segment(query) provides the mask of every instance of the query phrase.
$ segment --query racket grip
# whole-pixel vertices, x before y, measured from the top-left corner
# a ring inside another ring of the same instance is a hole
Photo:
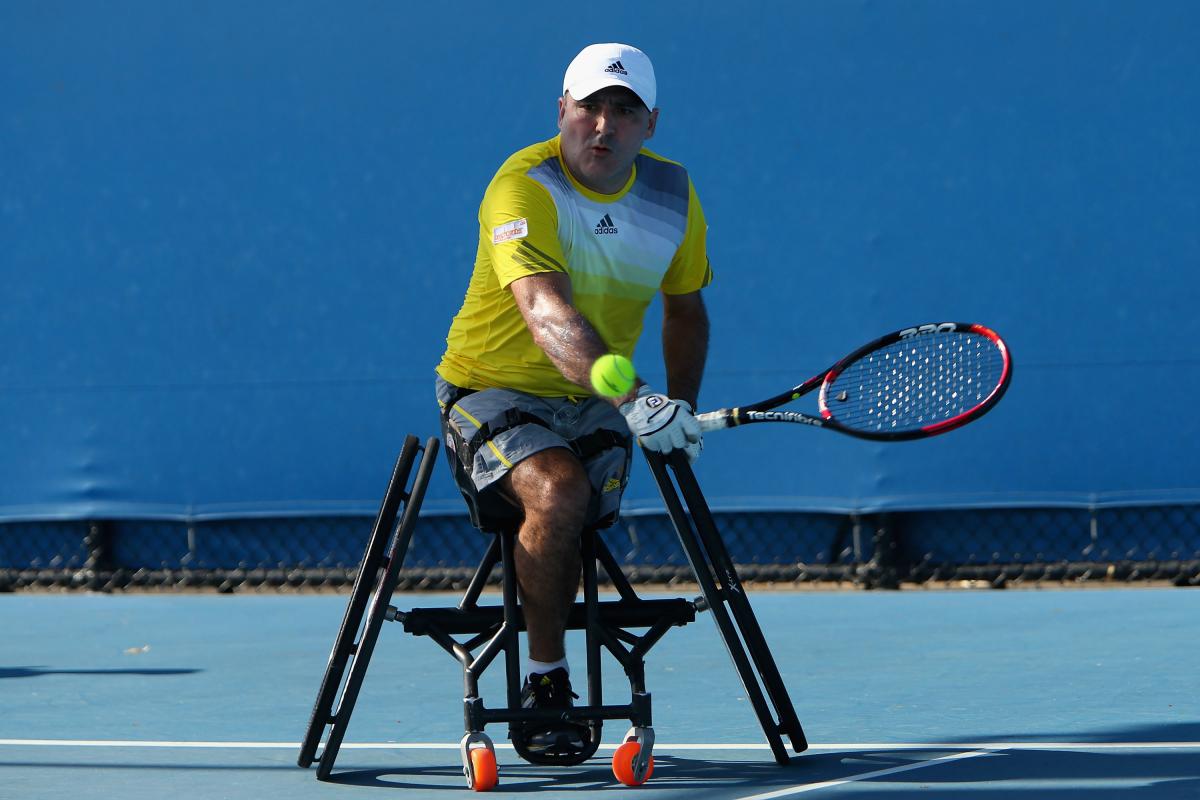
[[[702,433],[726,428],[731,426],[732,416],[728,409],[720,409],[715,411],[702,413],[694,416],[699,424]]]

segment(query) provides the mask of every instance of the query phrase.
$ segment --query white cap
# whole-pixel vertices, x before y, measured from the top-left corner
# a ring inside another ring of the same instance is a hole
[[[656,98],[656,81],[653,67],[648,57],[640,50],[629,45],[616,43],[592,44],[583,49],[568,66],[564,78],[563,92],[569,92],[574,99],[581,100],[602,89],[611,86],[623,86],[629,88],[641,99],[648,109],[654,109]]]

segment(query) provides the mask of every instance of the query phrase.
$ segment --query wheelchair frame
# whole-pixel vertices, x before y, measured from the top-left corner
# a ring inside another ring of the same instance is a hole
[[[515,529],[496,533],[457,607],[398,609],[390,603],[411,541],[440,442],[431,436],[423,445],[411,434],[405,439],[377,516],[323,678],[297,762],[302,768],[317,764],[317,779],[329,780],[384,621],[400,622],[407,633],[428,636],[461,663],[464,673],[464,736],[459,745],[468,786],[479,791],[492,788],[498,782],[494,746],[483,729],[489,723],[508,722],[511,730],[525,722],[563,719],[562,709],[520,709],[521,671],[519,632],[525,628],[518,599],[512,554]],[[566,718],[587,726],[592,734],[586,751],[568,760],[539,760],[518,748],[519,756],[534,763],[577,764],[595,755],[604,719],[628,719],[632,725],[613,759],[614,772],[623,783],[638,785],[650,776],[654,743],[650,694],[645,687],[644,656],[673,627],[691,623],[697,611],[710,610],[777,763],[784,765],[791,761],[782,737],[788,736],[796,754],[807,749],[807,742],[783,681],[699,486],[683,454],[645,454],[702,595],[695,600],[639,598],[596,530],[585,531],[581,539],[583,598],[571,611],[567,628],[586,632],[587,702],[568,711]],[[631,700],[627,705],[603,703],[601,650],[606,650],[622,665],[630,680]],[[487,708],[479,692],[479,678],[501,652],[505,656],[507,703],[505,708]],[[496,564],[502,568],[502,605],[478,605],[478,600]],[[598,569],[603,567],[619,599],[599,601]],[[630,628],[647,629],[639,635]]]

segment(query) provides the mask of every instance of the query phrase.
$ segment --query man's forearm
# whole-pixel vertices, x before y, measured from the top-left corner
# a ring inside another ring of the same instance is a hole
[[[590,391],[591,384],[590,371],[593,361],[608,352],[607,346],[593,326],[572,304],[570,285],[564,278],[556,275],[536,275],[516,282],[512,285],[518,306],[534,341],[566,379]],[[634,390],[621,397],[607,399],[616,406],[634,396]]]
[[[695,409],[707,359],[709,332],[709,320],[702,304],[684,313],[664,314],[663,331],[663,354],[667,375],[667,389],[669,396],[688,401]]]
[[[605,345],[591,324],[571,305],[554,303],[552,308],[538,308],[536,304],[526,319],[534,341],[567,379],[585,388],[590,385],[590,366],[595,359],[607,352]]]

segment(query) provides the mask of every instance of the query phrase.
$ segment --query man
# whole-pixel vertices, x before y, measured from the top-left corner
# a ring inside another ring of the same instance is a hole
[[[565,624],[580,583],[579,537],[585,526],[602,527],[615,522],[630,463],[630,433],[646,448],[660,453],[682,448],[693,461],[700,453],[701,435],[693,414],[707,353],[708,317],[699,290],[710,282],[704,215],[685,169],[642,148],[657,126],[656,85],[652,64],[642,51],[620,43],[586,47],[568,66],[558,107],[558,137],[518,151],[499,168],[480,204],[480,243],[466,298],[449,331],[436,383],[448,456],[475,523],[484,529],[517,522],[515,565],[528,634],[528,658],[522,701],[525,707],[567,707],[572,697],[564,644]],[[592,394],[589,375],[594,360],[610,352],[632,357],[648,304],[659,291],[663,298],[662,348],[667,374],[667,396],[638,381],[626,396],[605,400]],[[583,749],[588,730],[562,722],[554,727],[526,725],[517,751],[549,762]]]

